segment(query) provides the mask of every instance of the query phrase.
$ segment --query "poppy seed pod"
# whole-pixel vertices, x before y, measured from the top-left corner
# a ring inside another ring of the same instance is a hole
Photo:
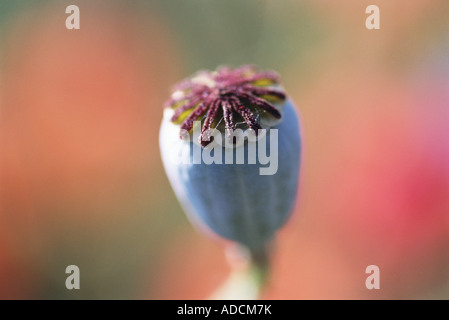
[[[235,69],[222,67],[213,72],[201,71],[175,86],[171,98],[167,101],[160,132],[160,149],[166,173],[181,204],[191,221],[202,229],[236,242],[254,252],[262,251],[273,238],[276,232],[288,219],[293,207],[297,192],[301,146],[298,118],[293,104],[279,84],[279,77],[274,71],[260,72],[253,66],[243,66]]]

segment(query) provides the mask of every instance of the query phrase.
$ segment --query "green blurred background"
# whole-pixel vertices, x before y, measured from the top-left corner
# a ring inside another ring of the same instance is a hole
[[[94,1],[0,0],[0,298],[53,299],[204,299],[224,281],[230,271],[221,245],[194,231],[179,206],[163,170],[158,147],[158,134],[163,105],[174,83],[200,69],[211,69],[224,64],[235,66],[248,63],[279,71],[289,95],[295,100],[302,118],[304,148],[301,187],[294,216],[278,237],[271,278],[264,299],[362,299],[449,298],[449,4],[447,0],[346,1],[320,0],[230,0],[226,1],[184,0],[98,0]],[[74,263],[81,269],[81,290],[65,289],[65,267]],[[380,7],[381,30],[365,29],[365,8],[373,3]],[[365,268],[373,263],[381,269],[381,290],[367,290]],[[81,12],[81,30],[67,30],[65,7],[78,4]]]

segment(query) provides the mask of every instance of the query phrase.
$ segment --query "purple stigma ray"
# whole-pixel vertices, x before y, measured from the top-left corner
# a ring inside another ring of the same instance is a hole
[[[228,100],[224,100],[223,103],[223,115],[225,123],[225,127],[228,135],[231,135],[232,133],[235,129],[235,125],[233,119],[233,117],[232,106]]]
[[[271,114],[277,119],[281,118],[281,114],[279,112],[271,103],[250,93],[244,92],[239,92],[238,94],[238,98],[247,100],[250,104],[256,105],[267,111]]]
[[[221,104],[221,102],[218,98],[211,103],[210,104],[209,110],[203,125],[200,137],[199,137],[201,145],[204,147],[206,146],[211,142],[210,137],[212,125],[216,117],[216,115]]]
[[[189,102],[176,109],[171,119],[172,122],[177,121],[180,115],[184,112],[195,107],[201,100],[201,98],[199,97],[193,97]]]
[[[235,97],[231,97],[230,100],[231,105],[236,112],[242,116],[242,117],[248,125],[250,129],[253,129],[256,133],[257,135],[257,130],[262,128],[258,122],[255,118],[253,114],[248,108],[243,105],[239,99]]]

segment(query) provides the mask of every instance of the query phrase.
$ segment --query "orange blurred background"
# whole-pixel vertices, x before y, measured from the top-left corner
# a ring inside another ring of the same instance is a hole
[[[164,173],[159,155],[158,134],[163,105],[173,84],[198,69],[249,63],[278,71],[301,114],[304,137],[304,148],[301,185],[294,216],[278,236],[270,280],[264,299],[366,299],[449,298],[449,3],[445,0],[349,1],[313,0],[291,1],[180,1],[105,1],[0,0],[0,298],[53,299],[206,299],[226,278],[230,270],[221,245],[194,231],[179,206]],[[81,291],[65,289],[65,268],[73,263],[81,269]],[[381,30],[365,29],[365,7],[374,3],[380,7]],[[78,4],[81,14],[81,30],[65,29],[66,6]],[[373,263],[381,269],[381,290],[367,290],[365,268]]]

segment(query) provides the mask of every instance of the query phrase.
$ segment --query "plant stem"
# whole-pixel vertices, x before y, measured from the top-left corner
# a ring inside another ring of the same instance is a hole
[[[239,262],[231,261],[231,273],[229,277],[225,282],[210,298],[220,300],[256,300],[260,298],[263,290],[267,282],[269,271],[269,258],[265,247],[263,250],[253,251],[245,255],[239,254]],[[242,256],[244,257],[242,264]]]

